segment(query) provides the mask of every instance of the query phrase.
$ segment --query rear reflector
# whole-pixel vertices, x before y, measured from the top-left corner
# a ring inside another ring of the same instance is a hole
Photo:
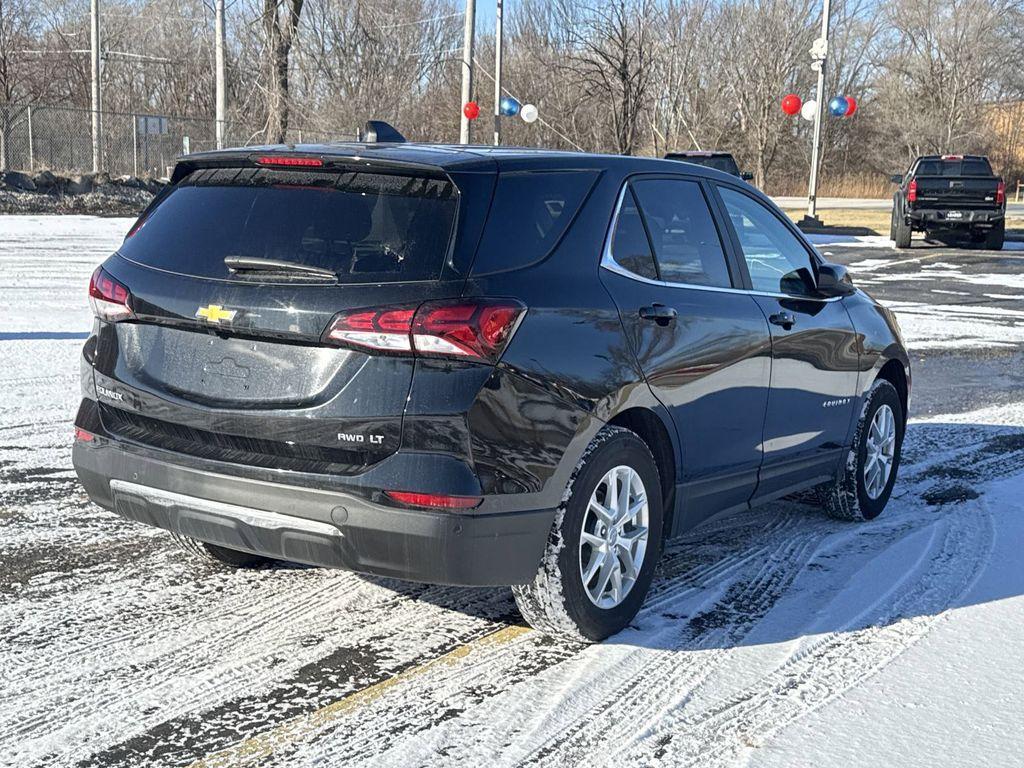
[[[325,342],[395,353],[414,353],[421,356],[453,357],[496,362],[507,345],[526,309],[520,302],[504,299],[462,299],[428,302],[415,309],[408,307],[392,307],[376,309],[363,309],[338,313],[322,336]]]
[[[323,160],[319,158],[307,157],[285,156],[277,156],[269,155],[256,157],[255,161],[258,165],[265,166],[290,167],[323,167]]]
[[[107,322],[116,322],[134,317],[134,313],[130,305],[131,294],[128,288],[116,280],[101,267],[97,267],[90,280],[89,291],[90,304],[96,317]]]
[[[405,505],[418,507],[454,509],[470,509],[479,505],[483,501],[481,497],[454,496],[450,495],[421,493],[413,492],[385,491],[385,495],[391,499]]]
[[[74,429],[74,440],[80,442],[92,442],[94,439],[94,435],[80,427],[76,426]]]

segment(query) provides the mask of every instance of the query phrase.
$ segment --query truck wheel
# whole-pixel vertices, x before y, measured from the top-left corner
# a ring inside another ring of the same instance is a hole
[[[895,388],[888,380],[878,379],[867,393],[853,443],[837,481],[820,489],[821,499],[827,513],[837,519],[860,521],[870,520],[881,514],[891,494],[897,474],[900,459],[904,427],[901,401]]]
[[[985,242],[985,248],[989,250],[1002,250],[1005,238],[1005,221],[1002,221],[986,233]]]
[[[663,513],[659,471],[649,448],[635,433],[623,428],[606,426],[599,432],[574,469],[564,501],[558,509],[538,572],[531,583],[511,587],[522,617],[536,630],[576,642],[597,642],[625,628],[639,610],[647,594],[661,550]]]
[[[253,568],[263,566],[273,562],[273,559],[250,553],[230,549],[196,540],[171,531],[171,536],[180,549],[191,555],[234,568]]]
[[[901,249],[909,248],[911,245],[911,239],[912,231],[901,212],[894,208],[892,223],[891,227],[893,240],[896,248]]]

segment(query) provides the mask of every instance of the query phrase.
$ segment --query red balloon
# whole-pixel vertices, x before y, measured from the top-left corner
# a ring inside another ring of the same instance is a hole
[[[463,112],[466,118],[470,120],[474,120],[478,118],[480,113],[480,108],[477,102],[473,101],[469,101],[464,105]]]
[[[848,103],[848,106],[844,116],[847,117],[852,116],[858,108],[858,104],[856,99],[851,96],[845,96]]]
[[[802,100],[795,94],[788,94],[782,99],[781,104],[782,111],[789,116],[793,116],[800,112],[802,105]]]

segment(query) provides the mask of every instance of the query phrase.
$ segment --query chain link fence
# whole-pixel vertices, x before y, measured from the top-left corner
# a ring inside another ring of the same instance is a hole
[[[93,171],[92,144],[92,114],[90,110],[48,105],[2,105],[0,109],[0,170],[36,171],[47,169],[59,174],[83,173]],[[215,119],[103,111],[101,115],[101,169],[113,176],[123,175],[163,177],[179,155],[216,149]],[[229,121],[225,125],[225,146],[247,146],[265,142],[262,126]],[[313,143],[355,140],[356,133],[327,133],[294,128],[289,131],[288,141]]]

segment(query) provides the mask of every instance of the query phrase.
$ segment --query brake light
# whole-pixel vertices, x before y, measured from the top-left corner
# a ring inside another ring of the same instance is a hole
[[[266,155],[268,156],[260,156],[255,158],[256,164],[263,166],[294,167],[324,167],[323,159],[310,157],[283,156]]]
[[[916,179],[912,179],[908,185],[907,194],[907,198],[908,202],[916,202],[917,198],[917,183]]]
[[[526,309],[520,302],[502,299],[471,299],[426,302],[417,309],[402,307],[357,310],[339,313],[332,321],[322,337],[325,342],[395,353],[412,353],[422,356],[454,357],[496,362],[507,345]]]
[[[949,154],[940,156],[943,161],[950,161],[963,160],[964,155]]]
[[[997,205],[1003,205],[1006,201],[1006,189],[1004,181],[999,181],[997,185],[995,200]]]
[[[130,305],[131,294],[128,288],[116,280],[101,267],[97,267],[90,280],[89,291],[89,300],[94,314],[97,318],[109,322],[117,322],[134,317],[134,313]]]
[[[392,500],[408,506],[451,509],[470,509],[479,505],[483,497],[455,496],[451,495],[422,493],[415,492],[385,491],[385,495]]]

